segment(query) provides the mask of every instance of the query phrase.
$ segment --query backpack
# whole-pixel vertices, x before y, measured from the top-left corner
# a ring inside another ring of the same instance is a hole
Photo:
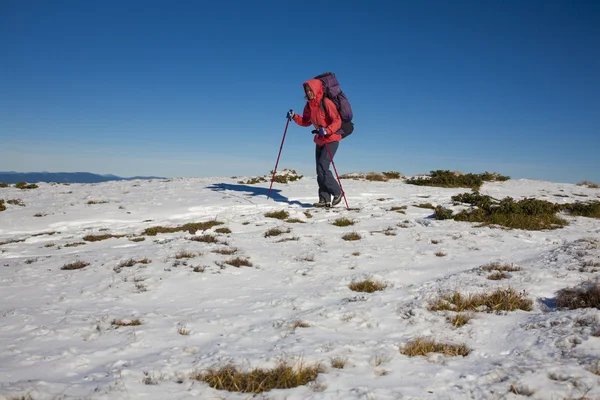
[[[314,79],[318,79],[322,82],[324,95],[321,101],[321,107],[326,110],[324,103],[325,97],[329,98],[335,105],[339,113],[342,120],[342,127],[336,132],[341,134],[342,138],[344,138],[352,133],[354,129],[354,124],[352,123],[353,115],[351,106],[345,94],[341,89],[338,81],[333,72],[326,72],[315,77]]]

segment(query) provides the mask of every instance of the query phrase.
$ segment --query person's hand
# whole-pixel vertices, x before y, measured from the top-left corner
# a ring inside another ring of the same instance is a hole
[[[321,136],[321,138],[327,135],[328,134],[326,130],[326,129],[321,127],[320,129],[319,127],[319,131],[318,134],[320,138]]]
[[[287,114],[286,118],[292,120],[295,114],[294,111],[290,109]]]

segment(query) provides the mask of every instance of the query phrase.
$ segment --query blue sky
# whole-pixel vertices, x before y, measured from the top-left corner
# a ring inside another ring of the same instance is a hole
[[[285,113],[290,108],[300,111],[304,106],[302,82],[328,70],[335,72],[354,109],[355,133],[343,140],[335,160],[339,172],[398,171],[410,175],[443,169],[477,173],[488,171],[523,178],[576,182],[586,179],[600,183],[600,2],[594,1],[315,1],[287,2],[263,0],[249,1],[0,1],[0,171],[83,171],[124,176],[155,175],[170,177],[263,175],[274,167],[286,122]],[[314,177],[314,146],[310,129],[290,124],[278,169],[291,168]]]

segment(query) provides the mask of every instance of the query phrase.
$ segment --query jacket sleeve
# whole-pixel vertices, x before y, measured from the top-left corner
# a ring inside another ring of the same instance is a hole
[[[340,129],[342,124],[341,117],[334,103],[329,99],[325,98],[324,104],[326,108],[326,112],[332,120],[331,124],[325,127],[329,135],[330,134],[334,134]]]
[[[301,117],[297,114],[295,114],[293,118],[296,123],[301,126],[309,126],[312,124],[310,112],[310,108],[308,104],[309,103],[307,103],[304,108],[302,117]]]

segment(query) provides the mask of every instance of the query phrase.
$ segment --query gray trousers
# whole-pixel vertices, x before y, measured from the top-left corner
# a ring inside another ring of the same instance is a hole
[[[316,146],[315,156],[316,160],[316,164],[317,180],[319,188],[319,202],[331,202],[331,196],[337,196],[341,194],[341,190],[338,183],[329,168],[331,161],[326,146],[328,146],[332,158],[333,158],[339,146],[339,142],[332,142],[320,147]]]

